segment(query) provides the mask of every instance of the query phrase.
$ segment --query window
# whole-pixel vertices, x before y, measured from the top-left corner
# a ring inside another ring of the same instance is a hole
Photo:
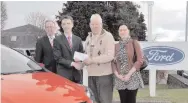
[[[11,36],[11,41],[16,41],[17,40],[17,36]]]

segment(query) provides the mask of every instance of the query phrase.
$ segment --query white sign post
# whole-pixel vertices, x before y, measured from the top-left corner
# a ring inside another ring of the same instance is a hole
[[[86,66],[84,66],[83,71],[83,85],[88,87],[88,72],[86,68]]]
[[[151,97],[155,97],[156,95],[156,69],[150,69],[149,72],[149,87],[150,95]]]
[[[156,92],[157,91],[153,88],[156,88],[156,69],[152,69],[150,70],[149,71],[149,82],[150,96],[153,97],[155,96]],[[154,1],[147,1],[148,5],[148,41],[151,42],[152,40],[152,7],[154,3]]]

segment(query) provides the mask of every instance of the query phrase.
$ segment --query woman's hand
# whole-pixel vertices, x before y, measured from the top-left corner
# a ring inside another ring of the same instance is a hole
[[[124,81],[124,76],[119,74],[116,72],[115,74],[117,78],[118,78],[123,81]]]
[[[128,81],[129,81],[131,77],[132,76],[128,74],[123,77],[123,81],[127,82]]]

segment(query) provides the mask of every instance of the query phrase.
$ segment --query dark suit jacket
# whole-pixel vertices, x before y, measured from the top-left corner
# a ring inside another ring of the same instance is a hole
[[[56,64],[53,54],[53,48],[51,46],[49,39],[47,35],[43,36],[42,38],[38,39],[37,43],[36,44],[35,57],[35,61],[39,63],[43,63],[47,69],[48,69],[53,72],[56,72]]]
[[[75,51],[80,52],[84,53],[83,52],[83,47],[81,38],[75,35],[72,35],[72,50],[70,47],[68,43],[68,41],[65,35],[63,34],[62,34],[58,36],[54,39],[54,49],[53,47],[54,52],[52,53],[54,53],[54,57],[57,63],[57,73],[62,76],[68,78],[69,80],[76,79],[80,79],[81,74],[80,76],[78,69],[77,71],[74,67],[71,67],[71,63],[75,60],[73,59],[74,53]]]

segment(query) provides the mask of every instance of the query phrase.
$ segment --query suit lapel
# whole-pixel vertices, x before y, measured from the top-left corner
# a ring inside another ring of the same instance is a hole
[[[62,41],[65,45],[71,54],[72,54],[72,52],[67,39],[65,35],[63,33],[62,36],[63,41]]]
[[[48,36],[45,36],[44,38],[47,46],[50,46],[51,50],[52,48],[52,47],[49,40]]]

